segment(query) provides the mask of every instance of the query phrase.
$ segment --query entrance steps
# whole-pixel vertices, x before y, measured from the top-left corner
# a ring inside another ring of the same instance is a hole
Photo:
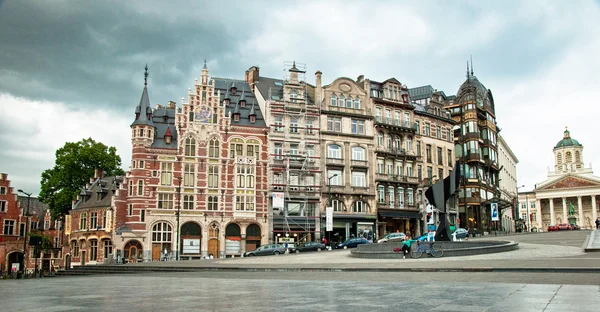
[[[583,248],[585,252],[600,252],[600,230],[592,230],[588,235],[584,243]]]

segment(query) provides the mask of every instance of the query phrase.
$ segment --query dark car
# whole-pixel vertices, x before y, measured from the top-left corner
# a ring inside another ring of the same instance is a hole
[[[245,257],[258,256],[271,255],[275,255],[284,254],[285,252],[285,248],[283,245],[277,244],[268,244],[270,245],[265,245],[260,247],[255,250],[246,252],[244,254]]]
[[[289,247],[288,249],[290,253],[297,253],[311,251],[321,251],[326,249],[326,248],[325,244],[318,242],[306,242],[298,245],[294,247]]]
[[[363,244],[367,244],[370,243],[367,239],[360,237],[358,238],[351,238],[342,243],[339,244],[335,247],[339,249],[355,248],[359,245]]]
[[[453,234],[456,234],[456,239],[463,239],[467,237],[468,235],[468,231],[466,229],[462,228],[457,228]]]

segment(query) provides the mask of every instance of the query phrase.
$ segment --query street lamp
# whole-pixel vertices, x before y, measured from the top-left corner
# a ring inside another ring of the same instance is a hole
[[[27,204],[26,212],[24,213],[25,217],[24,238],[23,256],[22,265],[21,269],[23,273],[22,278],[26,277],[25,276],[26,253],[27,249],[27,237],[28,223],[29,223],[28,219],[30,203],[30,199],[32,194],[26,192],[21,189],[18,189],[18,192],[23,194],[27,196],[28,199]]]
[[[330,182],[332,178],[334,178],[338,176],[338,174],[333,174],[332,176],[328,177],[328,198],[327,207],[330,207],[331,205],[331,182]],[[327,236],[329,237],[328,241],[331,246],[331,237],[329,232]],[[327,229],[326,232],[328,232]]]
[[[518,219],[519,221],[521,216],[519,203],[518,196],[518,190],[521,188],[525,187],[525,185],[521,185],[523,186],[518,186],[516,189],[516,202],[517,207],[516,212]],[[517,220],[517,218],[514,219]]]
[[[178,176],[178,202],[178,206],[176,214],[177,220],[177,225],[176,246],[176,260],[179,261],[179,252],[180,232],[180,218],[181,198],[181,184],[182,178]]]

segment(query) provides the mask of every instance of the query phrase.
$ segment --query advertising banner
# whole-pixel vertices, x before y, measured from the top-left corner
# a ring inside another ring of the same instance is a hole
[[[199,254],[200,252],[200,239],[183,239],[183,254]]]
[[[284,209],[284,193],[282,192],[275,192],[273,193],[272,194],[272,206],[273,208]]]
[[[326,207],[326,231],[333,231],[333,207]]]
[[[499,221],[499,217],[498,204],[496,203],[491,203],[491,220],[494,221]]]

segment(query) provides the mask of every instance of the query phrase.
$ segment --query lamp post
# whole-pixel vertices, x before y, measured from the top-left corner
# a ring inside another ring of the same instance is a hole
[[[518,190],[521,188],[525,187],[525,185],[521,185],[523,186],[518,186],[516,189],[516,204],[517,206],[516,213],[518,217],[518,220],[520,220],[520,209],[518,197]]]
[[[327,206],[326,208],[331,206],[331,179],[337,177],[338,175],[339,174],[335,174],[329,177],[328,178],[328,197]],[[328,238],[328,242],[331,246],[331,237],[330,233],[327,233]],[[328,232],[327,230],[326,232]]]
[[[27,206],[26,210],[24,214],[25,216],[24,239],[23,256],[22,265],[21,269],[23,273],[22,278],[26,277],[25,276],[26,253],[27,249],[27,237],[28,223],[29,223],[28,219],[30,203],[31,193],[24,192],[22,189],[19,189],[18,192],[23,194],[27,196],[28,200],[27,201]]]
[[[176,261],[179,261],[179,252],[180,232],[180,218],[181,198],[181,184],[182,178],[178,176],[178,189],[177,187],[178,193],[178,205],[176,214],[177,224],[176,246]]]

